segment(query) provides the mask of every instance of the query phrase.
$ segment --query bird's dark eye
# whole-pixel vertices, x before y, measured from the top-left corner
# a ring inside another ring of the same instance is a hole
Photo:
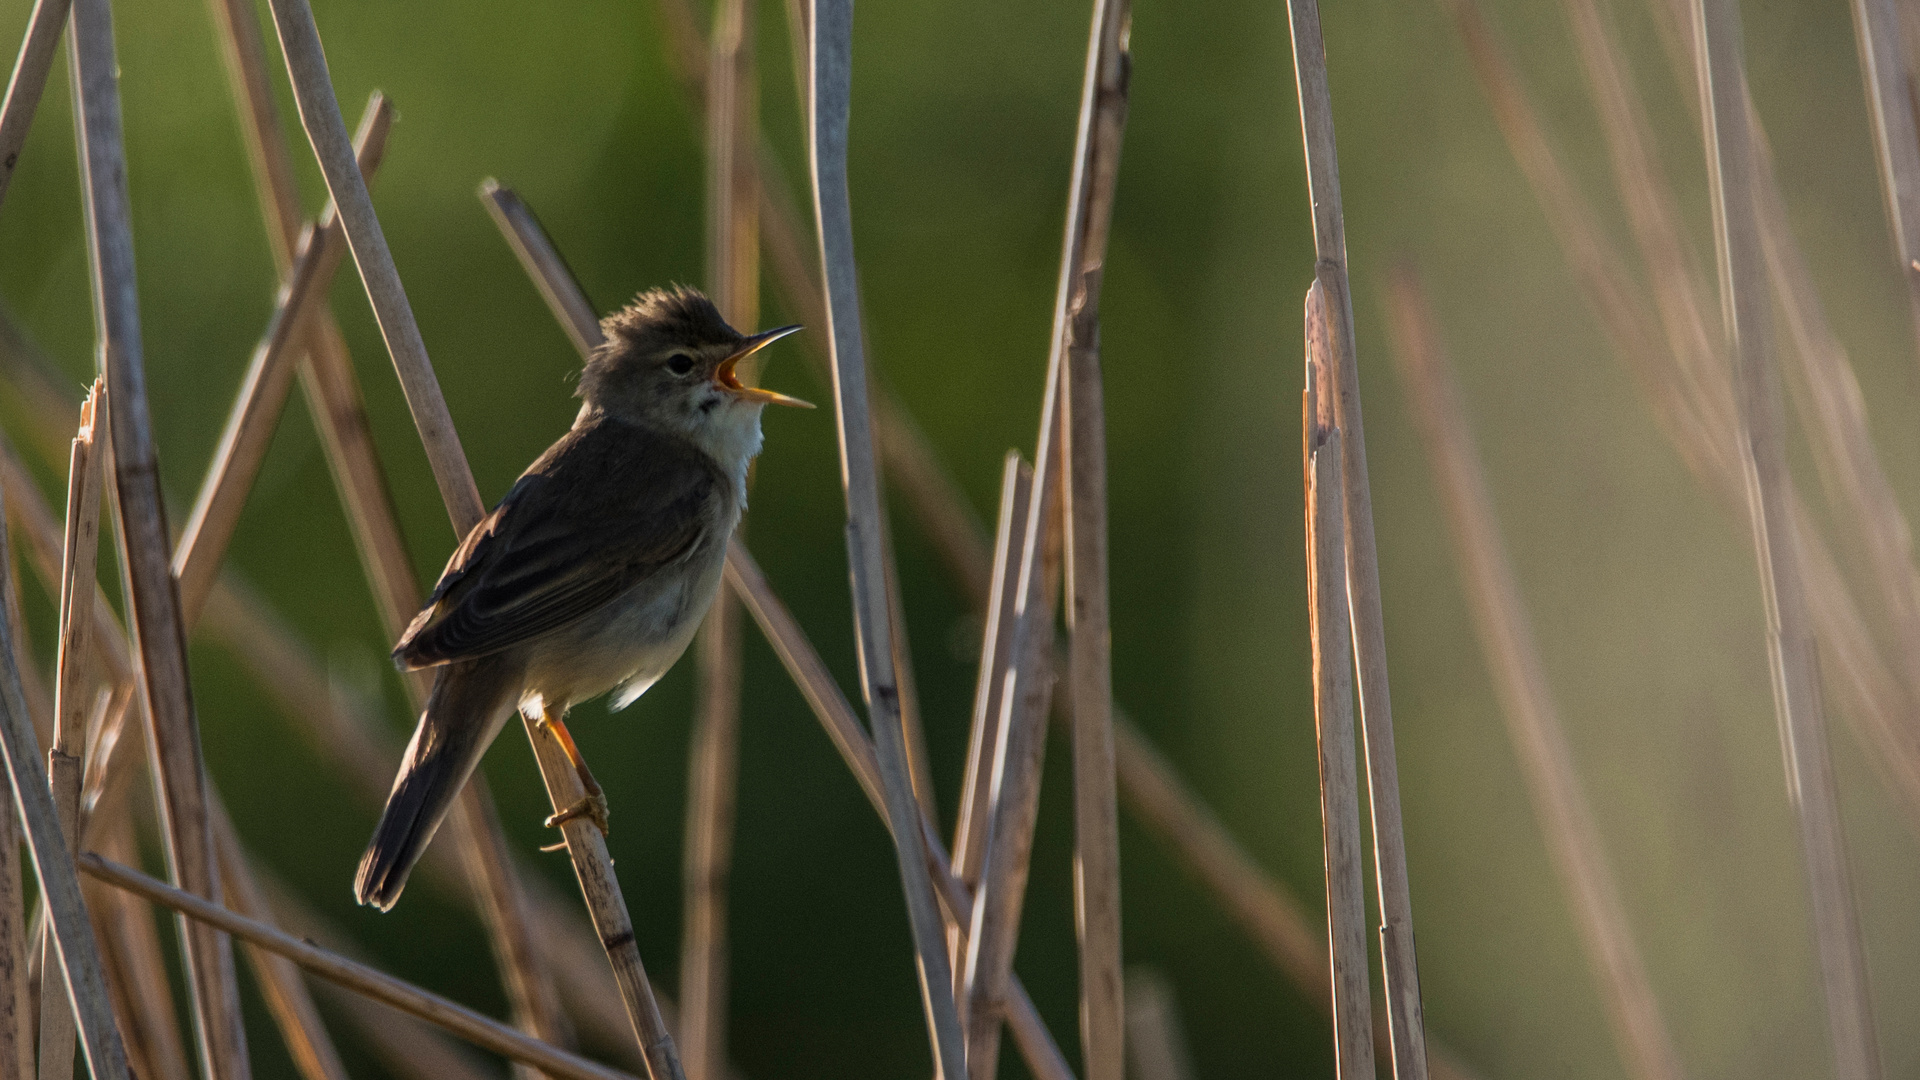
[[[684,376],[690,373],[695,365],[692,357],[684,353],[676,353],[669,359],[667,366],[670,372],[677,376]]]

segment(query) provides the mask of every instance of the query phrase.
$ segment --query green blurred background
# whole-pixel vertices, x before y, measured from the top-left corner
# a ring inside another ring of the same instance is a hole
[[[1625,1076],[1476,649],[1428,472],[1392,372],[1380,300],[1386,267],[1411,254],[1434,294],[1549,673],[1638,938],[1685,1064],[1696,1077],[1830,1075],[1809,922],[1769,694],[1761,611],[1747,526],[1706,500],[1652,423],[1586,307],[1480,96],[1450,22],[1430,0],[1345,0],[1323,10],[1339,134],[1425,1008],[1430,1030],[1488,1078]],[[1284,4],[1227,0],[1197,6],[1139,0],[1134,14],[1132,102],[1103,307],[1110,451],[1115,695],[1267,869],[1321,911],[1320,831],[1308,676],[1299,468],[1300,309],[1313,264]],[[652,5],[325,2],[316,11],[349,120],[376,87],[400,110],[375,200],[485,498],[493,500],[571,420],[574,355],[472,194],[484,176],[517,188],[538,211],[602,310],[651,285],[702,278],[703,159],[697,127],[667,65]],[[977,5],[860,4],[857,14],[851,176],[871,355],[984,517],[996,506],[1000,456],[1035,435],[1088,6],[987,0]],[[733,922],[732,1056],[747,1077],[926,1076],[929,1065],[896,872],[884,832],[770,652],[749,629]],[[274,294],[274,274],[208,11],[196,3],[122,0],[117,18],[147,364],[164,480],[178,501],[194,491]],[[1800,235],[1860,376],[1895,487],[1920,506],[1920,378],[1886,231],[1846,5],[1747,2],[1750,71]],[[499,1015],[505,1004],[466,898],[418,883],[387,916],[352,906],[350,875],[375,816],[224,651],[200,641],[192,658],[208,764],[251,848],[395,972]],[[1150,836],[1124,821],[1126,956],[1170,978],[1199,1077],[1330,1076],[1329,1026]],[[381,696],[396,739],[411,726],[313,428],[290,407],[227,561],[304,632],[337,677]],[[677,985],[682,827],[692,680],[684,664],[624,714],[585,706],[573,727],[615,807],[611,844],[655,980]],[[87,271],[63,61],[0,217],[0,299],[80,387],[92,364]],[[846,688],[856,687],[832,417],[772,414],[752,509],[751,546]],[[1889,1077],[1920,1075],[1920,846],[1854,740],[1840,729],[1833,740]],[[959,787],[978,629],[916,523],[902,515],[894,528],[935,777],[948,816]],[[1071,1058],[1077,1061],[1067,753],[1054,743],[1017,968]],[[454,541],[351,264],[333,289],[422,581],[436,575]],[[1557,5],[1501,0],[1487,5],[1570,162],[1624,244],[1598,130]],[[1699,143],[1646,9],[1612,5],[1703,255],[1711,255]],[[564,855],[534,856],[547,803],[522,739],[509,733],[486,764],[511,840],[571,892]],[[764,121],[794,180],[804,177],[783,4],[764,3],[759,18]],[[770,358],[768,384],[826,402],[797,345]],[[255,999],[249,1000],[258,1075],[294,1075]],[[0,424],[27,447],[18,398],[0,393]],[[302,143],[296,150],[309,211],[325,193]],[[17,41],[30,4],[6,0],[0,41]],[[381,1074],[338,1023],[355,1076]],[[50,647],[49,608],[30,586],[39,647]]]

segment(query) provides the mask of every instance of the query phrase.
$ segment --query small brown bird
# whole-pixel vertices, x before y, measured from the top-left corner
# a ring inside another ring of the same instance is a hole
[[[762,447],[761,412],[767,403],[809,407],[805,402],[739,382],[736,365],[799,326],[744,336],[727,325],[711,302],[695,290],[679,287],[648,292],[602,322],[605,340],[584,367],[577,393],[584,403],[571,429],[546,451],[459,545],[429,599],[393,651],[405,671],[437,667],[436,681],[355,882],[359,902],[387,910],[396,902],[415,863],[485,751],[517,708],[553,732],[580,774],[589,796],[548,820],[549,825],[585,816],[606,830],[606,803],[563,723],[568,708],[618,687],[612,707],[624,708],[654,684],[683,654],[716,594],[728,542],[745,506],[747,465]]]

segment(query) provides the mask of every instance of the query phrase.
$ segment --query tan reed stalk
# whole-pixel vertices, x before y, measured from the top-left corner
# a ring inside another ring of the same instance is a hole
[[[517,193],[490,177],[483,180],[479,189],[481,201],[524,267],[540,266],[539,271],[529,270],[529,276],[557,317],[561,328],[582,356],[588,356],[602,341],[598,315],[585,296],[576,288],[550,291],[552,282],[574,282],[574,275],[551,243],[547,243],[545,232],[532,211]]]
[[[1324,291],[1333,330],[1331,345],[1337,359],[1330,387],[1343,445],[1348,582],[1373,827],[1376,878],[1382,922],[1380,930],[1386,1003],[1396,1080],[1424,1080],[1428,1072],[1393,738],[1377,554],[1373,524],[1330,97],[1316,0],[1289,0],[1294,58],[1315,235],[1316,279]]]
[[[1420,284],[1410,269],[1402,268],[1393,275],[1390,300],[1395,351],[1446,512],[1474,620],[1538,818],[1607,1008],[1622,1061],[1640,1080],[1680,1080],[1685,1075],[1624,911],[1616,881],[1583,789],[1499,530],[1483,470],[1474,450],[1459,393]]]
[[[1744,471],[1768,618],[1770,657],[1790,795],[1798,821],[1812,903],[1836,1073],[1841,1080],[1869,1080],[1881,1074],[1861,939],[1828,751],[1813,633],[1802,576],[1791,547],[1796,540],[1786,506],[1786,466],[1779,385],[1767,342],[1768,297],[1753,176],[1755,157],[1749,122],[1737,0],[1695,0],[1694,13],[1713,202],[1723,310],[1742,422]]]
[[[1333,1024],[1337,1076],[1344,1080],[1372,1080],[1374,1074],[1365,892],[1353,704],[1353,664],[1351,634],[1345,604],[1346,538],[1342,511],[1341,435],[1335,415],[1331,320],[1322,287],[1316,282],[1308,291],[1305,308],[1306,386],[1303,396],[1303,423],[1308,589],[1322,819]]]
[[[305,1080],[347,1080],[347,1074],[298,968],[288,959],[252,944],[246,947],[255,980],[297,1070]],[[216,800],[214,804],[215,835],[223,887],[235,913],[265,923],[271,921],[247,857],[225,808]]]
[[[21,846],[11,838],[20,835],[20,822],[8,782],[0,792],[0,835],[9,839],[0,846],[0,1080],[27,1080],[34,1075],[34,1004],[29,986],[28,919],[23,888]]]
[[[264,334],[256,347],[183,533],[174,560],[185,624],[196,621],[271,442],[294,380],[296,354],[311,337],[333,276],[346,252],[335,210],[330,204],[304,237]],[[377,92],[368,104],[355,139],[357,163],[363,177],[371,179],[384,154],[393,109]]]
[[[1014,627],[1014,606],[1009,596],[1017,563],[1013,546],[1028,514],[1033,472],[1014,450],[1005,457],[990,586],[983,618],[983,635],[961,799],[958,809],[953,854],[954,874],[970,892],[978,889],[985,856],[990,808],[991,770],[997,753],[1003,697],[1007,689]],[[954,927],[950,939],[957,946],[965,927]],[[963,955],[955,950],[956,961]]]
[[[1746,508],[1731,382],[1723,361],[1701,362],[1667,352],[1660,344],[1656,320],[1640,297],[1620,257],[1605,240],[1592,208],[1575,192],[1507,62],[1471,0],[1448,0],[1490,103],[1515,158],[1537,195],[1580,287],[1597,313],[1618,357],[1634,377],[1665,435],[1704,488],[1733,513]],[[1920,828],[1920,745],[1905,722],[1914,706],[1887,667],[1829,552],[1790,483],[1788,508],[1797,539],[1793,552],[1802,560],[1813,616],[1835,672],[1844,717],[1853,723],[1873,762],[1906,809],[1910,827]]]
[[[1125,1080],[1119,836],[1114,756],[1104,394],[1100,348],[1099,301],[1128,105],[1131,15],[1130,0],[1094,0],[1080,112],[1071,215],[1081,219],[1070,290],[1061,292],[1066,340],[1062,448],[1069,685],[1073,720],[1072,752],[1075,832],[1075,915],[1079,941],[1080,1019],[1086,1080]],[[1035,719],[1044,739],[1044,719]]]
[[[457,535],[464,536],[483,516],[483,506],[362,179],[343,156],[347,148],[344,126],[331,86],[313,15],[305,0],[274,0],[272,8],[303,121],[341,215],[346,232]],[[577,877],[612,966],[633,1028],[655,1080],[680,1076],[679,1064],[640,959],[625,905],[599,830],[576,819],[564,828]],[[579,778],[555,740],[528,718],[525,724],[550,795],[556,799],[555,812],[583,796]]]
[[[1177,1013],[1172,984],[1155,969],[1136,966],[1126,972],[1126,1046],[1129,1074],[1134,1080],[1194,1080],[1195,1074]]]
[[[71,855],[79,851],[84,739],[93,704],[92,635],[92,600],[96,590],[102,472],[105,444],[96,445],[96,420],[102,420],[104,381],[97,378],[82,406],[80,424],[71,449],[59,606],[59,633],[53,743],[47,754],[51,791]],[[40,1080],[66,1080],[71,1077],[76,1035],[73,1012],[59,1004],[66,991],[57,964],[46,950],[54,947],[43,938],[41,968],[43,973],[38,1046]]]
[[[420,606],[420,590],[371,436],[353,363],[337,326],[325,309],[309,323],[305,361],[300,368],[308,401],[388,637],[396,640]],[[473,882],[473,897],[493,948],[517,1023],[538,1038],[570,1047],[572,1031],[559,1004],[550,969],[540,964],[522,890],[485,783],[477,776],[464,787],[448,824]],[[209,0],[221,34],[231,84],[249,153],[270,245],[283,276],[290,278],[301,229],[298,193],[294,187],[292,158],[273,98],[263,36],[255,7],[240,0]],[[423,705],[429,678],[419,674],[402,680],[416,709]],[[367,110],[370,116],[386,112],[377,91]],[[363,177],[371,172],[364,148],[359,156]]]
[[[846,170],[851,77],[852,0],[809,0],[812,35],[808,107],[808,146],[821,255],[843,485],[847,501],[847,545],[864,694],[887,797],[888,820],[904,823],[892,833],[918,961],[918,972],[937,1072],[950,1080],[961,1076],[967,1065],[937,902],[924,869],[924,838],[918,829],[903,826],[919,817],[911,782],[894,655],[878,472],[873,442]]]
[[[777,596],[744,546],[736,542],[730,546],[726,574],[851,771],[877,813],[893,829],[875,746],[806,636]],[[1046,1030],[1016,974],[1008,976],[1006,1018],[1029,1069],[1044,1080],[1071,1080],[1073,1073]],[[955,875],[930,819],[918,818],[925,842],[931,881],[953,924],[969,927],[975,900]]]
[[[0,202],[4,198],[25,143],[57,49],[61,32],[67,21],[71,0],[36,0],[0,111]]]
[[[683,1012],[677,1035],[690,1080],[725,1080],[729,980],[728,900],[737,792],[742,665],[742,612],[731,589],[720,587],[696,640],[698,692],[691,742],[683,871],[683,920],[679,1001]],[[725,0],[715,5],[708,72],[706,250],[708,292],[725,319],[748,333],[758,324],[759,285],[757,209],[752,178],[751,138],[758,133],[753,7],[744,0]]]
[[[1916,336],[1920,336],[1920,129],[1916,128],[1914,70],[1903,47],[1899,5],[1892,0],[1853,0],[1852,9],[1861,70],[1880,169],[1880,178],[1894,244],[1898,272],[1906,283]]]
[[[218,926],[225,932],[284,956],[308,971],[341,986],[435,1024],[480,1047],[535,1068],[544,1073],[573,1080],[635,1080],[629,1075],[549,1045],[452,1001],[323,948],[301,940],[270,925],[242,916],[91,852],[80,856],[79,866],[88,874],[195,920]]]
[[[188,1080],[192,1075],[180,1033],[172,988],[160,939],[150,909],[136,898],[90,879],[82,879],[81,888],[96,926],[114,1008],[133,1075],[158,1080]],[[89,843],[112,859],[138,859],[132,817],[122,813],[108,823],[103,837],[98,829],[89,830]]]
[[[129,579],[132,616],[148,708],[154,775],[170,874],[188,891],[218,903],[220,899],[204,785],[204,770],[187,666],[184,635],[169,560],[171,545],[165,521],[146,395],[118,90],[118,74],[108,0],[77,0],[72,13],[70,64],[74,76],[98,349],[111,403],[108,413],[121,541]],[[186,972],[206,1080],[245,1080],[250,1074],[230,942],[216,931],[181,920]]]
[[[0,619],[0,747],[49,920],[90,1073],[97,1080],[126,1080],[129,1075],[124,1048],[116,1028],[96,940],[78,884],[74,861],[66,846],[35,738],[26,715],[13,658],[11,626]],[[4,531],[0,529],[0,567],[10,560]],[[11,581],[0,577],[0,586],[12,593]]]

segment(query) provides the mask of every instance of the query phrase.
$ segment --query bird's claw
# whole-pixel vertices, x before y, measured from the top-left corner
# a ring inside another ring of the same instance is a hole
[[[593,793],[582,798],[570,806],[548,817],[544,823],[546,827],[556,828],[576,819],[585,818],[594,824],[604,837],[609,832],[608,803],[603,793]]]

